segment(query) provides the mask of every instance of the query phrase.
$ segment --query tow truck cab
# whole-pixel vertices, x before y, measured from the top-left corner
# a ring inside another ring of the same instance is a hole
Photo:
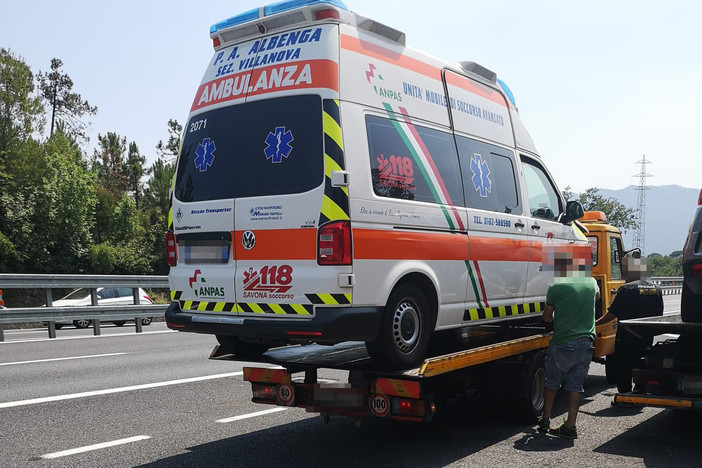
[[[592,276],[596,279],[601,292],[601,299],[596,305],[596,315],[598,319],[604,315],[612,302],[618,290],[626,281],[624,272],[622,268],[622,258],[628,253],[623,249],[622,232],[617,228],[607,223],[606,213],[599,211],[586,211],[583,217],[579,221],[588,229],[586,236],[591,245],[592,259]],[[632,255],[640,254],[637,250]]]

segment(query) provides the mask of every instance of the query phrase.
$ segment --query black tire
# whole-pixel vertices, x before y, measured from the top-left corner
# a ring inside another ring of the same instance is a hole
[[[126,321],[115,321],[113,322],[115,326],[120,327],[124,325],[125,325]]]
[[[226,353],[231,353],[239,357],[245,358],[250,357],[257,357],[264,353],[269,349],[268,345],[261,343],[257,343],[245,341],[236,336],[224,335],[216,335],[217,340]]]
[[[681,299],[681,318],[683,322],[694,323],[698,323],[702,322],[702,294],[695,294],[687,285],[683,280],[682,296]]]
[[[76,328],[83,329],[88,328],[91,324],[91,320],[87,319],[78,319],[80,320],[75,320],[74,319],[73,324]]]
[[[546,350],[539,350],[531,359],[522,380],[522,391],[512,402],[515,415],[519,421],[529,424],[535,423],[539,417],[543,412],[545,401],[544,393],[546,380],[545,365]]]
[[[434,325],[431,313],[423,291],[413,283],[405,283],[398,286],[389,297],[382,320],[378,336],[374,341],[365,342],[368,352],[375,364],[383,368],[396,369],[406,369],[420,364],[425,357]]]
[[[144,317],[140,320],[142,320],[142,325],[147,326],[151,324],[153,319],[151,318],[153,317]]]
[[[61,324],[57,324],[59,323],[55,324],[55,329],[59,330],[60,329],[65,325]]]

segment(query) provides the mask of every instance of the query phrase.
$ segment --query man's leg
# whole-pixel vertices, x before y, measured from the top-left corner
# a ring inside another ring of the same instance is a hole
[[[551,417],[551,413],[555,398],[557,394],[557,390],[550,389],[545,387],[544,392],[544,410],[543,417],[550,419]]]
[[[582,399],[582,394],[578,392],[573,392],[571,390],[568,394],[568,417],[566,421],[566,426],[570,428],[575,427],[576,423],[576,419]]]

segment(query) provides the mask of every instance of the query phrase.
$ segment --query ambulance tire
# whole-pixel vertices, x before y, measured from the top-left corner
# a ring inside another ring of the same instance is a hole
[[[375,340],[366,342],[366,347],[370,356],[375,364],[384,368],[395,369],[406,369],[416,366],[422,362],[425,357],[433,328],[432,316],[424,293],[421,288],[413,283],[403,283],[395,288],[388,300],[382,320],[378,336]]]
[[[226,353],[231,353],[239,357],[245,358],[258,356],[266,352],[269,348],[269,346],[265,344],[243,341],[238,336],[224,335],[216,335],[217,340]]]
[[[546,350],[540,350],[533,355],[526,368],[522,382],[522,390],[519,396],[512,399],[512,406],[515,418],[519,421],[530,424],[536,422],[538,418],[543,412],[545,401],[544,393],[546,380],[545,363]]]
[[[702,294],[695,294],[687,285],[683,280],[682,296],[681,299],[681,318],[683,322],[690,323],[697,323],[702,322]]]

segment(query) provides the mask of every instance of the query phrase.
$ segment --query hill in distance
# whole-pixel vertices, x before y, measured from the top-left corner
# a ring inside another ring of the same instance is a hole
[[[700,188],[686,188],[675,185],[666,185],[664,186],[649,186],[646,192],[645,215],[645,241],[643,255],[645,256],[656,253],[666,256],[676,251],[682,250],[690,223],[696,206]],[[623,189],[615,190],[599,188],[599,194],[606,198],[612,197],[627,207],[636,210],[638,197],[638,186],[631,185]],[[629,230],[623,233],[625,249],[632,249],[635,230]]]

